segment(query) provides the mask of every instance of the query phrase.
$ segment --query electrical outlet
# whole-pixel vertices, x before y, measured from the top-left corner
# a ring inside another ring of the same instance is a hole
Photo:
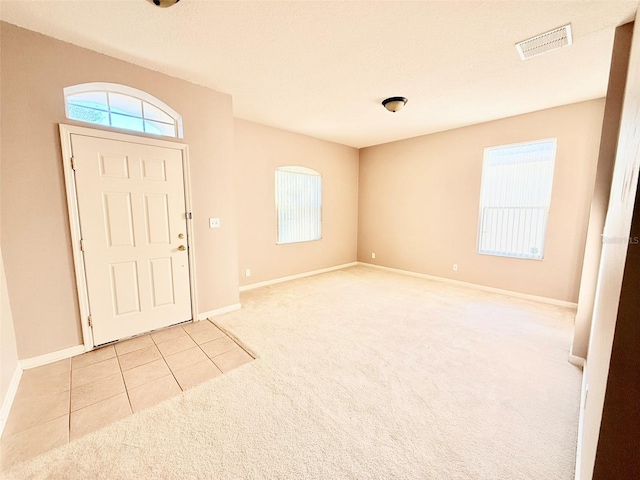
[[[376,258],[376,254],[372,252],[371,254],[371,258],[374,259]]]
[[[457,264],[453,264],[453,271],[458,271],[458,266]]]
[[[209,218],[209,228],[220,228],[221,224],[220,222],[220,218]]]
[[[246,277],[250,277],[251,275],[251,270],[247,268],[245,271],[245,275]]]

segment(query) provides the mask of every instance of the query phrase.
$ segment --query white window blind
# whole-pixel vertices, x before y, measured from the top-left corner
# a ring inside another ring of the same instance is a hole
[[[322,178],[319,173],[305,167],[293,166],[277,167],[275,174],[275,187],[277,219],[278,244],[282,244],[317,240],[321,239]]]
[[[478,253],[529,259],[543,259],[548,213],[551,197],[556,149],[556,139],[551,139],[518,144],[486,148],[484,152],[480,205],[478,244]]]

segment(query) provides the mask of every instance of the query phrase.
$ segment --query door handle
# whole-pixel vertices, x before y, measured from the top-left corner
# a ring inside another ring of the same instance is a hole
[[[178,248],[179,251],[185,251],[186,249],[187,248],[183,245],[180,245]]]

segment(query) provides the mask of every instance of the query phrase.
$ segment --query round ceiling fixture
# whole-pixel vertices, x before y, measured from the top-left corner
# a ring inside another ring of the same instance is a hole
[[[407,102],[407,98],[403,97],[391,97],[382,101],[382,105],[390,112],[396,112],[403,108]]]
[[[148,1],[156,6],[163,8],[166,8],[174,5],[180,1],[181,0],[148,0]]]

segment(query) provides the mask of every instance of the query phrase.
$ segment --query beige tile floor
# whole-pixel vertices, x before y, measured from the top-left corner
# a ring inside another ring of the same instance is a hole
[[[25,371],[23,376],[0,442],[0,471],[13,465],[71,441],[159,402],[253,360],[250,355],[209,320],[176,326],[105,347],[75,357]]]

